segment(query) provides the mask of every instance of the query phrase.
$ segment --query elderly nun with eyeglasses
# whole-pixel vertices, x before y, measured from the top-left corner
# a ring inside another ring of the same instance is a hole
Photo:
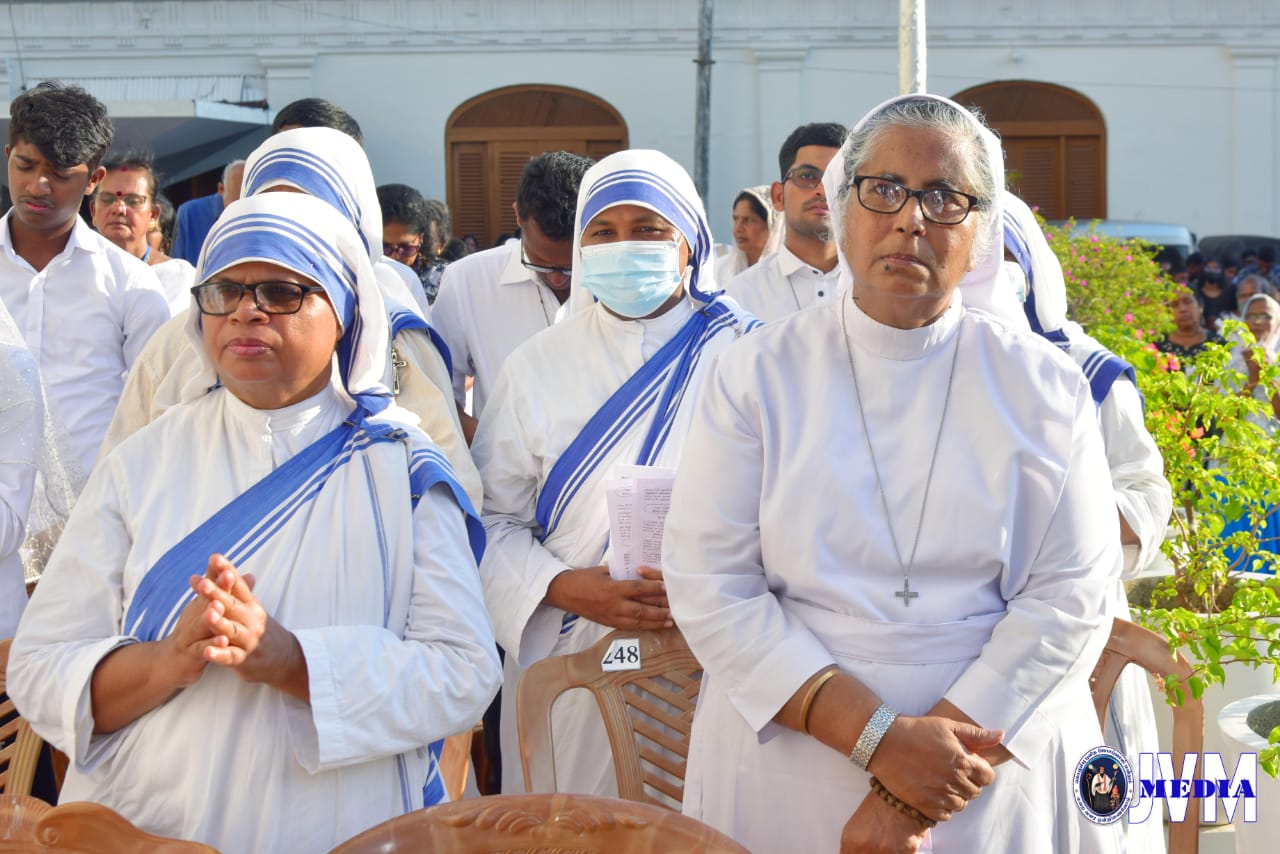
[[[767,327],[722,354],[702,390],[679,470],[667,524],[663,563],[672,614],[706,671],[690,747],[683,808],[761,854],[792,851],[1087,852],[1119,850],[1118,827],[1089,823],[1073,801],[1076,763],[1102,740],[1087,683],[1104,592],[1119,572],[1120,540],[1110,479],[1088,384],[1072,360],[1029,330],[997,319],[997,300],[1013,298],[1003,280],[999,192],[1004,180],[999,141],[974,114],[943,98],[913,94],[881,104],[855,127],[824,175],[847,296]]]
[[[273,193],[240,200],[224,211],[203,249],[188,330],[202,354],[204,382],[191,384],[191,397],[120,444],[95,468],[19,628],[10,659],[9,691],[38,733],[72,758],[61,799],[105,803],[148,832],[204,842],[224,851],[321,852],[381,821],[444,799],[438,764],[440,740],[474,725],[497,690],[501,673],[476,567],[485,539],[479,519],[440,451],[396,404],[383,382],[388,322],[365,247],[351,223],[322,200],[300,194]]]

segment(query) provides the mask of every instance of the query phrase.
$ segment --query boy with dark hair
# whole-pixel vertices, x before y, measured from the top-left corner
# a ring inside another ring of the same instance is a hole
[[[328,127],[341,131],[354,139],[363,146],[363,133],[357,121],[343,108],[324,99],[318,98],[303,98],[288,104],[279,111],[272,122],[272,135],[284,130],[303,127]]]
[[[843,125],[832,123],[814,123],[799,126],[785,140],[779,152],[780,180],[771,184],[770,195],[774,208],[784,213],[786,235],[778,249],[734,277],[725,290],[748,311],[768,323],[820,302],[835,298],[839,294],[836,245],[832,238],[829,209],[822,183],[823,173],[843,143],[847,131]]]
[[[45,82],[12,100],[9,139],[5,149],[13,207],[0,221],[0,297],[39,363],[61,428],[65,429],[85,474],[90,469],[123,385],[123,377],[149,336],[170,316],[157,276],[144,264],[97,234],[77,215],[83,198],[95,192],[106,171],[99,165],[113,137],[113,127],[103,104],[80,88]]]
[[[593,160],[567,151],[551,151],[535,157],[526,164],[513,202],[521,237],[494,248],[472,254],[447,266],[433,311],[436,326],[452,353],[454,393],[469,439],[505,358],[526,339],[553,324],[560,306],[569,298],[574,221],[580,182]],[[467,377],[473,377],[471,417],[465,415]]]

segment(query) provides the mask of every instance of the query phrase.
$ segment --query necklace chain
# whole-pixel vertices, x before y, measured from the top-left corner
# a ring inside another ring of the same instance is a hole
[[[917,525],[908,560],[904,565],[894,528],[885,490],[872,445],[863,403],[861,398],[851,341],[848,330],[847,304],[854,300],[841,301],[841,324],[864,436],[876,481],[877,488],[886,519],[886,523],[896,558],[903,575],[904,583],[903,591],[894,594],[903,599],[904,607],[909,605],[911,599],[919,595],[909,590],[909,576],[914,564],[926,510],[951,393],[958,354],[959,335],[957,331],[938,430],[928,471]]]

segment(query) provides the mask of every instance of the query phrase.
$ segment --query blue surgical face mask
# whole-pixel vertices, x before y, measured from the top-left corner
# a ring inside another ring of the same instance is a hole
[[[682,281],[679,259],[680,243],[663,241],[621,241],[581,247],[581,285],[587,287],[605,306],[618,315],[629,318],[641,318],[652,314],[673,294]]]

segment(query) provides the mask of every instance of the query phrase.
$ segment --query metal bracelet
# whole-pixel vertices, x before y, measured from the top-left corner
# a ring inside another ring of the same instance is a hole
[[[869,763],[880,742],[898,714],[883,703],[870,718],[860,735],[849,757],[850,761],[864,770],[868,769]]]

